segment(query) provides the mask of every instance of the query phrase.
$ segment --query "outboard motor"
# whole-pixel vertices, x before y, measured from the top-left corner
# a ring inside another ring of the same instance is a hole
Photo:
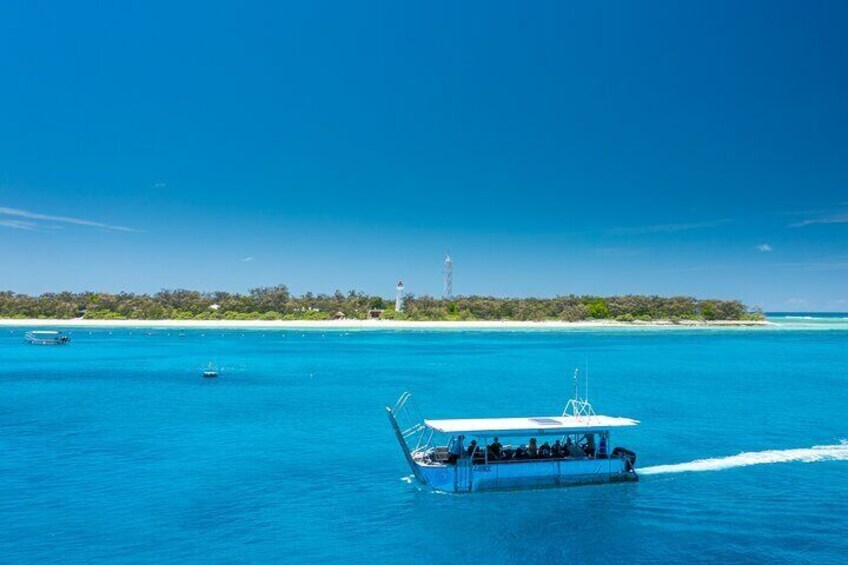
[[[625,460],[626,464],[626,471],[633,471],[636,461],[636,454],[632,451],[623,447],[615,447],[611,454],[612,458],[620,458]]]

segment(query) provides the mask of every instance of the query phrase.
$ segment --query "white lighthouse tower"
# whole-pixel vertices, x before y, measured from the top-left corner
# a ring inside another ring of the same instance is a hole
[[[403,312],[403,292],[404,286],[402,280],[399,280],[397,284],[397,290],[395,304],[395,312]]]
[[[452,283],[452,261],[451,256],[447,252],[443,265],[444,284],[443,293],[443,298],[447,300],[452,300],[453,296]]]

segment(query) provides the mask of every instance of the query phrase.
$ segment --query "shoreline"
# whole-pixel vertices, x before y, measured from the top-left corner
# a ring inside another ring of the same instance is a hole
[[[41,327],[86,328],[167,328],[202,329],[206,328],[225,329],[351,329],[377,330],[434,329],[480,330],[567,329],[650,329],[747,328],[775,326],[774,322],[747,320],[727,320],[705,321],[683,320],[676,324],[665,319],[648,322],[620,322],[612,320],[596,320],[572,322],[558,321],[413,321],[387,320],[356,320],[352,319],[332,320],[102,320],[80,319],[0,319],[0,327],[19,327],[24,326]]]

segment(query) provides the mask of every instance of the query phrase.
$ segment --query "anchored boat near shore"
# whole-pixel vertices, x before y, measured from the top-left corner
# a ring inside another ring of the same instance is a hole
[[[27,343],[37,345],[64,345],[70,342],[70,337],[59,331],[44,331],[30,331],[25,334],[25,339]]]
[[[411,394],[406,391],[394,406],[386,408],[390,422],[413,474],[420,483],[438,491],[453,492],[549,487],[638,480],[635,469],[636,453],[619,446],[609,451],[611,430],[638,425],[639,421],[627,418],[596,415],[589,401],[578,397],[575,372],[575,394],[560,416],[433,420],[423,419]],[[515,442],[515,445],[502,445],[500,438]]]

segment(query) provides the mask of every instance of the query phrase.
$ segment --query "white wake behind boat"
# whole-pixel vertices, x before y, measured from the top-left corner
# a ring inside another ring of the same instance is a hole
[[[549,487],[637,480],[634,452],[621,447],[610,450],[610,433],[614,429],[636,426],[640,422],[627,418],[597,415],[587,400],[578,398],[575,373],[575,395],[560,416],[436,420],[422,419],[411,393],[404,393],[393,407],[387,407],[388,416],[412,472],[420,483],[436,491],[453,492]],[[513,445],[500,444],[501,439],[517,442]]]

